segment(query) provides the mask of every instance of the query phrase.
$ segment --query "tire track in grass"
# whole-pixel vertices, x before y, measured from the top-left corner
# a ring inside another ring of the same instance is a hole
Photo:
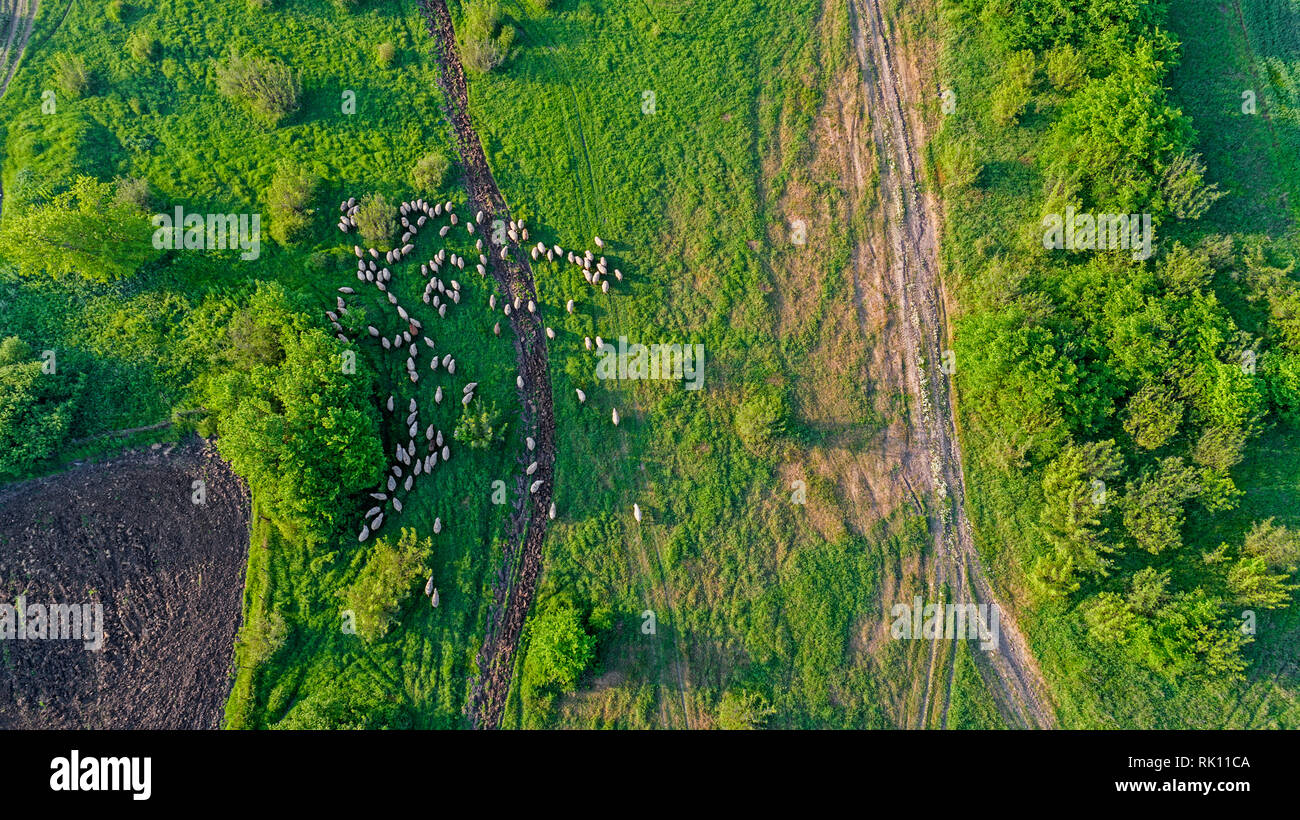
[[[1040,675],[1012,613],[999,604],[985,574],[964,509],[964,479],[952,405],[952,390],[948,375],[934,365],[941,361],[947,326],[941,283],[938,276],[937,207],[921,190],[914,136],[903,107],[910,91],[901,80],[879,0],[850,0],[850,28],[855,51],[867,81],[871,110],[883,114],[871,119],[881,158],[881,197],[895,209],[885,220],[909,339],[908,350],[902,351],[910,372],[910,386],[920,406],[917,434],[929,472],[919,478],[928,483],[935,508],[932,521],[936,549],[932,565],[931,594],[945,590],[954,602],[985,604],[999,612],[999,640],[995,651],[979,653],[977,665],[1005,715],[1023,727],[1051,728],[1056,722]],[[932,649],[921,716],[922,725],[946,726],[956,665],[942,671],[937,646]]]
[[[514,503],[485,636],[477,661],[479,675],[472,688],[466,714],[474,728],[499,728],[513,678],[517,648],[540,574],[543,544],[554,487],[555,427],[545,336],[539,314],[514,310],[510,317],[522,386],[519,392],[522,435],[532,436],[537,442],[535,479],[539,492],[531,492],[522,469],[516,476],[517,499]],[[444,109],[464,172],[470,208],[484,212],[487,223],[509,219],[509,210],[494,179],[469,114],[467,85],[456,43],[454,27],[445,0],[422,0],[420,7],[434,45]],[[536,289],[527,257],[516,244],[489,253],[488,270],[506,297],[537,301]],[[527,452],[520,448],[519,460],[529,459]]]
[[[565,117],[566,136],[572,133],[569,126],[576,128],[581,157],[574,147],[574,139],[569,136],[571,156],[586,165],[587,175],[582,187],[589,190],[590,202],[584,197],[578,198],[585,213],[590,214],[586,232],[597,236],[603,224],[603,204],[580,113],[590,102],[589,97],[580,91],[574,80],[574,70],[562,53],[559,45],[542,31],[532,32],[524,27],[521,18],[516,18],[516,24],[526,40],[548,49],[560,69],[558,73],[574,103],[572,108],[561,109],[572,114]],[[654,607],[656,620],[676,626],[676,596],[665,567],[658,539],[643,537],[639,523],[632,530],[636,535],[636,558],[642,563],[638,587],[644,600]],[[688,729],[692,727],[686,695],[685,677],[689,675],[689,662],[682,645],[682,632],[675,628],[672,634],[679,662],[668,662],[668,668],[674,678],[682,712],[681,719]],[[623,326],[624,317],[615,300],[606,296],[603,308],[616,325]],[[663,674],[665,661],[657,640],[652,644],[656,669]],[[639,415],[645,415],[643,408],[629,392],[633,410]],[[653,549],[653,567],[646,545],[647,540]],[[662,582],[662,589],[654,584],[656,571]],[[620,433],[622,443],[626,450],[626,435]],[[522,6],[515,2],[515,8],[522,13]],[[670,698],[662,701],[665,705],[672,702]],[[556,263],[563,270],[563,260]],[[634,474],[632,480],[635,485],[638,479]],[[623,513],[619,515],[626,520],[627,514]],[[657,685],[663,686],[662,678]]]

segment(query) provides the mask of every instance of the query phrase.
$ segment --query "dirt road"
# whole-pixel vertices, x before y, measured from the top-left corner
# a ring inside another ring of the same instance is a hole
[[[999,611],[1001,639],[995,652],[976,652],[978,665],[1006,718],[1015,725],[1048,729],[1056,723],[1044,684],[1013,615],[996,600],[974,545],[964,506],[964,478],[952,407],[952,385],[943,365],[948,345],[943,295],[938,276],[938,204],[921,189],[916,146],[924,141],[924,124],[910,121],[907,115],[928,92],[918,82],[900,74],[894,34],[886,27],[879,0],[849,0],[853,46],[863,74],[879,162],[881,202],[885,210],[891,265],[909,349],[902,351],[914,401],[912,441],[923,451],[914,462],[928,466],[912,478],[913,486],[929,498],[930,526],[936,542],[927,569],[931,601],[988,604]],[[930,655],[917,727],[946,726],[954,664],[940,656],[946,642],[935,641]]]
[[[526,479],[522,469],[517,476],[515,500],[503,563],[494,590],[495,597],[483,646],[477,658],[479,673],[466,710],[474,728],[498,728],[513,675],[515,652],[541,570],[542,549],[554,487],[555,427],[545,335],[540,313],[513,311],[510,316],[522,386],[520,391],[521,417],[519,465],[536,460],[539,468]],[[455,41],[455,33],[445,0],[424,0],[421,4],[440,70],[439,83],[445,99],[445,111],[460,158],[472,210],[485,212],[487,223],[510,219],[506,203],[496,184],[468,112],[467,84]],[[538,301],[528,257],[517,244],[510,244],[503,257],[501,248],[491,247],[488,270],[508,298]],[[537,451],[530,455],[522,446],[524,435],[535,438]],[[528,493],[530,482],[541,480],[537,493]]]

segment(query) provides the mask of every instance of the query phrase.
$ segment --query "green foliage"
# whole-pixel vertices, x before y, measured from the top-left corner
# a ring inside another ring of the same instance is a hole
[[[748,730],[761,729],[771,715],[775,714],[775,710],[767,702],[761,693],[741,690],[728,690],[723,696],[718,706],[717,727],[723,730]]]
[[[317,180],[309,175],[284,164],[277,172],[266,194],[266,202],[270,218],[270,233],[273,239],[283,244],[290,244],[305,238],[310,229],[314,210],[311,206],[317,186]]]
[[[1003,80],[994,92],[992,102],[992,115],[995,122],[1002,126],[1008,126],[1016,123],[1029,102],[1036,75],[1036,61],[1032,51],[1025,50],[1010,54],[1003,67]]]
[[[280,612],[270,611],[263,617],[245,623],[240,630],[238,640],[241,657],[244,663],[256,665],[267,662],[286,642],[289,632],[288,624]]]
[[[62,53],[55,58],[55,81],[65,94],[75,99],[81,97],[89,90],[91,80],[84,61],[79,55],[74,54]]]
[[[74,276],[101,282],[109,282],[127,277],[158,254],[151,241],[152,230],[148,215],[134,203],[119,201],[114,185],[83,176],[74,181],[70,189],[52,197],[44,204],[19,210],[6,208],[5,218],[0,224],[0,256],[13,263],[27,276],[46,274],[58,278]]]
[[[596,638],[587,633],[579,612],[570,604],[558,601],[530,620],[527,630],[528,647],[524,667],[523,685],[529,694],[538,695],[547,692],[571,692],[576,686],[579,678],[595,657]]]
[[[431,195],[442,187],[450,167],[450,162],[444,154],[439,152],[424,154],[411,170],[411,179],[415,189],[420,192]]]
[[[467,68],[478,73],[486,73],[498,67],[508,60],[515,33],[513,26],[501,22],[502,13],[499,0],[469,0],[464,9],[464,18],[460,28],[460,38],[459,47],[462,61]]]
[[[358,362],[357,373],[344,374],[340,358],[346,347],[318,330],[307,328],[291,308],[281,287],[261,284],[242,317],[235,320],[221,355],[229,366],[209,381],[206,405],[216,417],[219,451],[248,483],[261,504],[279,519],[292,524],[309,540],[330,538],[350,516],[347,499],[377,484],[384,462],[375,407],[373,375]]]
[[[154,57],[157,50],[157,39],[152,32],[145,30],[135,30],[129,37],[127,43],[129,51],[134,59],[139,62],[150,62]]]
[[[367,641],[374,641],[385,636],[396,619],[396,615],[403,601],[409,597],[417,581],[428,572],[427,561],[432,549],[431,539],[427,538],[421,541],[413,529],[403,528],[395,545],[386,538],[377,539],[368,549],[366,561],[357,579],[348,587],[340,592],[345,610],[351,610],[354,615],[357,634]]]
[[[753,389],[740,406],[735,417],[735,427],[737,434],[746,447],[755,452],[766,452],[785,434],[789,415],[789,408],[783,392],[768,385]]]
[[[485,449],[504,438],[505,426],[501,422],[501,415],[494,403],[486,407],[477,399],[464,407],[453,434],[454,439],[473,449]]]
[[[56,367],[50,372],[45,360],[32,361],[33,350],[16,337],[8,337],[0,345],[0,480],[18,477],[34,463],[53,454],[65,440],[71,428],[85,384],[85,373],[69,374]]]
[[[392,42],[385,42],[380,44],[376,48],[376,63],[382,68],[387,68],[391,67],[395,59],[396,49]]]
[[[399,212],[397,206],[391,205],[383,194],[367,194],[359,203],[359,210],[354,218],[360,234],[369,246],[384,250],[392,238],[396,229]]]
[[[245,105],[263,122],[272,127],[282,124],[298,110],[301,90],[299,79],[289,67],[275,60],[242,55],[233,50],[225,63],[216,68],[217,87],[221,93]]]

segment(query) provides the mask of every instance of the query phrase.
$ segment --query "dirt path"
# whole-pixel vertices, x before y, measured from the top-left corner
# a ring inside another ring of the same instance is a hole
[[[873,136],[879,158],[880,194],[885,216],[889,258],[908,344],[902,353],[914,402],[912,443],[921,456],[913,461],[911,485],[927,497],[935,548],[927,567],[931,600],[987,604],[998,609],[1001,635],[997,651],[976,653],[978,665],[1006,717],[1020,726],[1048,728],[1056,723],[1042,680],[1012,613],[997,602],[976,551],[964,507],[964,479],[953,414],[951,379],[939,368],[948,345],[942,288],[938,277],[938,204],[921,190],[916,147],[925,137],[921,124],[909,122],[904,101],[913,106],[927,93],[917,80],[900,75],[893,35],[885,25],[880,0],[850,0],[850,21],[854,47],[867,87]],[[946,726],[955,664],[936,640],[929,655],[917,727]]]
[[[33,30],[35,19],[39,5],[38,0],[6,0],[0,10],[12,15],[7,34],[0,32],[5,38],[4,46],[0,50],[0,98],[4,95],[15,74]]]
[[[540,314],[520,310],[510,313],[519,370],[522,379],[520,444],[526,435],[536,439],[536,474],[526,479],[522,468],[516,479],[516,495],[503,560],[494,589],[494,601],[485,638],[477,659],[479,674],[466,709],[474,728],[498,728],[513,676],[515,652],[541,571],[542,548],[554,486],[555,428],[545,336]],[[482,210],[488,223],[510,219],[506,203],[494,179],[469,116],[467,85],[456,45],[454,29],[445,0],[422,0],[421,5],[440,70],[439,83],[444,96],[444,108],[464,171],[471,210]],[[489,254],[488,269],[507,298],[538,301],[527,254],[513,243],[503,257],[499,248]],[[534,459],[520,446],[519,459],[521,466]],[[536,493],[528,493],[529,481],[542,481]]]

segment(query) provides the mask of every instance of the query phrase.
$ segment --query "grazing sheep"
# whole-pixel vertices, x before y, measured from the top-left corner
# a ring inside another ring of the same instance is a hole
[[[598,349],[604,346],[603,338],[598,335],[595,339],[595,344]]]
[[[467,406],[474,398],[473,394],[467,394],[463,396],[462,402],[463,406]]]
[[[552,328],[546,326],[545,332],[548,339],[555,339],[556,335]]]
[[[408,475],[405,480],[404,487],[407,492],[411,491],[413,484],[413,475]]]
[[[400,317],[405,321],[409,321],[409,316],[405,309],[399,305],[397,311]]]
[[[526,470],[526,475],[532,475],[536,470],[538,466],[538,462],[535,461],[530,464]]]
[[[431,423],[426,429],[426,433],[425,433],[427,441],[432,441],[434,437],[434,427]]]
[[[463,389],[463,393],[468,393],[474,390],[478,386],[478,382],[469,382]]]
[[[539,253],[536,248],[531,250],[530,254],[532,261],[537,261]]]
[[[387,296],[389,303],[397,306],[398,302],[397,297],[390,292]]]
[[[418,383],[419,378],[418,374],[414,372],[410,372],[409,377],[412,383]]]
[[[367,511],[362,518],[368,519],[382,512],[382,508],[379,506],[374,506]]]
[[[358,246],[354,245],[354,253],[358,259],[364,259],[364,253],[362,249]]]
[[[449,365],[448,364],[447,370],[449,374],[454,374],[456,369],[456,361],[453,359]]]
[[[442,530],[442,523],[440,517],[434,519],[433,532],[438,535]]]
[[[516,382],[517,388],[522,390],[524,386],[524,381],[522,375],[517,375]]]
[[[391,342],[387,337],[383,337],[381,341],[383,349],[387,350],[391,349]]]
[[[526,443],[527,449],[531,451],[535,448],[535,440],[531,437],[526,437]]]
[[[441,452],[442,461],[445,462],[449,460],[450,456],[450,450],[449,445],[443,445]]]
[[[536,306],[533,300],[529,300],[527,303],[527,309],[529,313],[535,313]]]
[[[500,336],[500,322],[495,322],[493,329],[494,335]]]
[[[568,314],[573,314],[575,306],[575,303],[573,299],[569,299],[566,303],[566,310]]]
[[[370,493],[370,496],[380,501],[385,501],[388,497],[386,493],[378,492]]]
[[[435,588],[430,598],[432,607],[437,608],[440,602],[440,598],[438,590]]]
[[[431,338],[426,336],[427,337],[423,337],[425,342],[430,349],[434,348],[435,344]]]
[[[634,503],[633,508],[633,514],[635,519],[638,523],[642,521],[642,513],[640,508],[638,504]]]
[[[439,306],[438,311],[440,318],[445,317],[446,309],[446,305],[445,303]]]
[[[344,294],[351,295],[355,293],[354,289],[350,287],[339,287],[339,292]]]
[[[394,508],[396,512],[401,513],[403,508],[402,503],[400,499],[394,498],[393,501]],[[417,464],[417,475],[418,473],[418,462]]]
[[[616,427],[619,423],[619,415],[616,407],[612,412],[612,422]]]
[[[375,518],[372,525],[375,532],[382,526],[384,516],[381,512],[381,514]]]
[[[553,501],[549,508],[548,517],[553,520],[556,516],[556,506]]]
[[[395,404],[394,395],[389,395],[387,402],[387,409],[390,413],[393,412]]]
[[[575,388],[576,392],[578,398],[580,403],[585,403],[586,395],[584,391],[580,389]]]
[[[450,230],[450,226],[445,225],[440,228],[439,233],[439,237],[445,237]]]
[[[434,400],[436,404],[440,405],[443,397],[443,392],[441,386],[438,386],[435,392]],[[430,434],[428,438],[432,438],[432,434]],[[434,364],[436,365],[436,359]]]
[[[530,494],[534,493],[540,488],[543,483],[543,479],[538,479],[532,483],[529,490]]]
[[[604,245],[603,241],[598,235],[593,238],[596,246],[603,249]]]
[[[484,219],[484,212],[480,209],[476,214],[475,221],[481,224]]]
[[[433,593],[434,589],[433,582],[434,584],[434,576],[430,575],[426,583],[424,590],[424,595],[429,596]]]
[[[609,289],[609,281],[604,281],[599,284],[601,284],[601,288],[603,293],[608,293]]]
[[[396,481],[394,477],[390,476],[388,479],[387,486],[389,492],[392,492],[396,490]]]
[[[438,447],[442,447],[444,443],[443,435],[441,431],[437,431],[435,442]]]
[[[466,223],[466,229],[468,234],[473,235],[475,231],[475,226],[471,223]]]
[[[358,537],[358,542],[365,542],[369,537],[371,533],[369,526],[363,526]]]
[[[586,350],[591,351],[593,346],[590,337],[584,337],[584,345]]]

